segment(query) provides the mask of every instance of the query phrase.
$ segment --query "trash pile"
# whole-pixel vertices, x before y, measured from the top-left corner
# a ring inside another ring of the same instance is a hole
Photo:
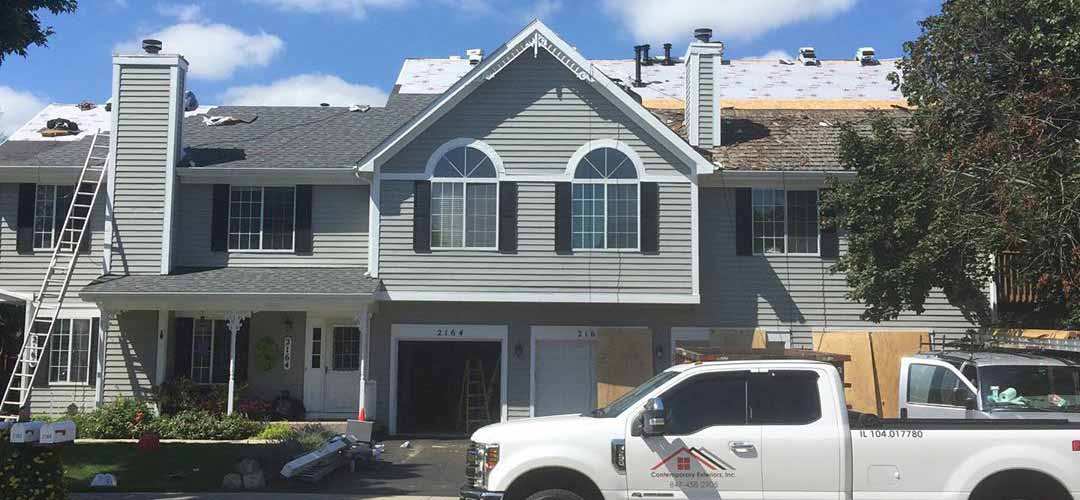
[[[321,448],[296,458],[282,466],[281,475],[287,479],[296,479],[315,483],[348,463],[353,473],[363,464],[376,461],[383,451],[383,445],[372,443],[373,422],[349,420],[346,429],[346,433],[329,439]]]
[[[39,130],[41,136],[51,138],[78,134],[80,131],[78,124],[68,119],[62,118],[56,118],[48,120],[45,128]]]

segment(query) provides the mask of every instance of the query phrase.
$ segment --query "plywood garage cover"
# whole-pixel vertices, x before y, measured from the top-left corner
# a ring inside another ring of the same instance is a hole
[[[652,348],[652,332],[647,328],[598,328],[597,333],[597,407],[604,407],[642,383],[653,375]]]

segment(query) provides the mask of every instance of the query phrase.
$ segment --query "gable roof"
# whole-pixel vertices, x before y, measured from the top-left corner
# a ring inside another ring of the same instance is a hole
[[[534,54],[541,49],[546,50],[580,79],[589,83],[657,141],[694,168],[695,173],[711,173],[714,167],[708,160],[666,126],[575,49],[539,20],[534,20],[488,58],[477,64],[443,93],[428,107],[375,149],[363,162],[362,170],[372,171],[403,148],[485,82],[493,78],[519,56],[531,50]]]

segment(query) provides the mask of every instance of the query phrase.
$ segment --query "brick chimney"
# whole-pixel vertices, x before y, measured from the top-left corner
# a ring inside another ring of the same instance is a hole
[[[107,187],[106,252],[106,272],[113,274],[168,274],[172,267],[172,234],[176,180],[175,167],[180,155],[184,88],[188,63],[181,55],[162,52],[162,42],[147,39],[143,44],[144,52],[136,54],[118,54],[113,57],[112,133],[110,151],[114,161]]]
[[[724,46],[722,42],[711,40],[713,30],[706,28],[695,29],[695,41],[690,44],[685,60],[686,70],[686,90],[684,124],[687,130],[689,142],[695,146],[708,148],[720,145],[720,120],[719,97],[714,84],[715,75],[720,72]]]

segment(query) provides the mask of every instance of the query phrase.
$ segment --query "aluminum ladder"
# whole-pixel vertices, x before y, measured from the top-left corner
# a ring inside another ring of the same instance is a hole
[[[111,162],[109,151],[109,134],[98,129],[93,136],[89,150],[76,185],[59,235],[55,235],[51,259],[39,290],[28,307],[32,307],[32,318],[29,325],[24,326],[25,333],[15,366],[0,402],[0,420],[18,419],[20,411],[28,403],[35,376],[41,360],[48,352],[50,338],[57,326],[57,319],[63,305],[72,276],[80,256],[79,248],[85,233],[90,224],[97,198]]]
[[[485,374],[482,361],[474,358],[470,358],[465,361],[459,415],[459,421],[464,426],[466,434],[470,434],[477,429],[491,423],[489,410],[490,402],[485,380]]]

